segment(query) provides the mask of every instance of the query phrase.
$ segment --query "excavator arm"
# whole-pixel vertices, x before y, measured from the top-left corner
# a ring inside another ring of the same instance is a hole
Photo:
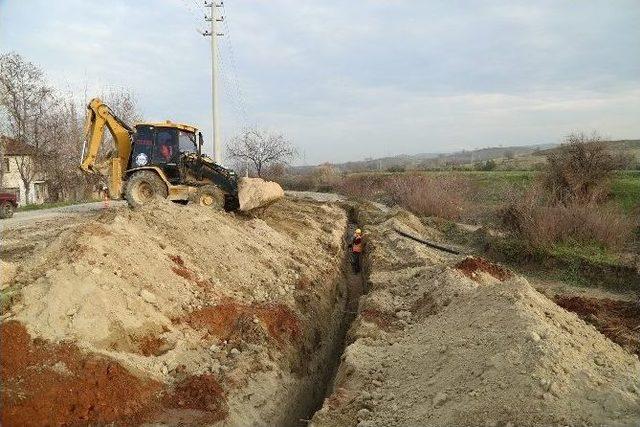
[[[109,176],[109,194],[114,198],[120,198],[122,191],[122,179],[126,170],[132,149],[132,136],[135,131],[115,115],[108,106],[98,98],[94,98],[87,107],[87,113],[84,132],[85,136],[85,144],[82,155],[81,169],[85,172]],[[108,129],[114,141],[116,150],[107,161],[98,162],[98,154],[103,141],[105,127]]]

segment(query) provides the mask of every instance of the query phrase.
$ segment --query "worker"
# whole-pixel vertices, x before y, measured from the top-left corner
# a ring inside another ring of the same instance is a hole
[[[160,148],[160,153],[164,160],[164,161],[168,162],[171,159],[172,155],[172,147],[169,145],[161,145]]]
[[[174,152],[174,142],[171,133],[164,131],[160,131],[157,135],[157,149],[158,161],[163,162],[168,162],[172,159]]]
[[[351,262],[354,274],[360,273],[361,269],[361,258],[363,250],[363,242],[362,233],[361,229],[356,229],[352,238],[349,244],[349,247],[351,251]]]

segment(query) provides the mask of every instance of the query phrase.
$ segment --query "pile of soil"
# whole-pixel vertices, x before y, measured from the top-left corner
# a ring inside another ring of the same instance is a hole
[[[117,208],[68,228],[26,257],[19,266],[10,286],[21,289],[21,296],[3,317],[2,333],[17,336],[11,347],[2,342],[3,425],[23,425],[22,420],[36,420],[56,404],[55,423],[65,424],[90,423],[187,422],[196,424],[224,419],[231,424],[249,424],[260,421],[279,425],[307,414],[314,403],[307,392],[321,386],[344,304],[343,259],[343,236],[348,218],[340,207],[283,199],[271,205],[258,219],[224,213],[197,206],[180,206],[166,201],[140,210]],[[32,354],[20,366],[15,355]],[[69,386],[66,393],[57,394],[64,383]]]
[[[532,288],[525,279],[481,258],[461,258],[432,249],[392,232],[395,227],[432,240],[438,237],[436,232],[425,227],[408,213],[393,211],[387,214],[369,213],[359,216],[368,220],[364,225],[369,253],[366,261],[370,292],[360,300],[359,313],[349,333],[351,343],[344,352],[331,394],[311,422],[315,426],[491,425],[635,425],[640,419],[640,364],[638,358],[610,340],[572,313],[568,312]]]
[[[514,275],[507,269],[480,257],[469,256],[454,266],[462,271],[468,278],[474,279],[478,276],[478,272],[485,272],[500,280],[506,280]]]
[[[595,298],[572,295],[556,295],[554,299],[556,303],[567,310],[575,313],[587,322],[595,326],[600,332],[632,353],[640,355],[640,307],[637,302],[611,299],[612,298]]]
[[[162,390],[161,384],[156,381],[138,378],[116,363],[106,358],[84,354],[75,345],[68,343],[55,344],[42,340],[33,340],[22,325],[15,320],[0,324],[0,337],[2,344],[0,351],[0,377],[2,381],[2,420],[4,425],[47,425],[80,424],[119,422],[129,424],[140,423],[149,412],[154,410],[155,395]]]

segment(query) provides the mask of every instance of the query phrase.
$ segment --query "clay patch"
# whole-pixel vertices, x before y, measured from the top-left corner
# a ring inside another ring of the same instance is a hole
[[[381,329],[387,331],[397,330],[399,329],[394,323],[396,319],[394,315],[392,314],[373,309],[365,309],[360,312],[360,316],[366,321],[373,323]]]
[[[454,266],[464,273],[468,277],[475,281],[478,281],[477,272],[486,272],[498,280],[503,281],[513,276],[513,274],[508,270],[481,257],[468,257]]]
[[[259,322],[265,325],[269,335],[281,345],[287,341],[297,342],[301,335],[301,327],[297,315],[289,308],[282,304],[247,305],[230,300],[215,306],[210,306],[191,312],[184,318],[185,322],[197,329],[205,329],[211,334],[223,339],[236,338],[243,338],[248,341],[252,341],[249,333],[241,332],[250,332],[251,324],[255,325],[253,319],[257,318]]]
[[[39,339],[32,340],[23,325],[16,321],[10,321],[0,325],[0,337],[2,344],[0,351],[0,368],[2,408],[0,416],[0,424],[10,426],[73,425],[103,425],[112,424],[123,426],[160,422],[187,424],[196,420],[198,424],[217,422],[227,417],[228,411],[225,391],[212,374],[188,377],[173,387],[168,386],[153,380],[135,377],[115,361],[102,357],[81,352],[76,346],[68,343],[55,344]]]
[[[172,266],[171,269],[175,274],[204,288],[209,288],[212,286],[211,281],[199,278],[197,274],[190,270],[186,267],[183,259],[178,255],[170,255],[169,259],[177,265]]]
[[[622,301],[606,298],[602,299],[568,295],[556,295],[555,302],[567,310],[575,313],[585,321],[592,324],[604,335],[624,348],[633,353],[640,355],[640,311],[635,303],[630,301]]]
[[[23,325],[15,321],[10,321],[0,325],[0,334],[2,345],[0,349],[0,375],[2,382],[2,404],[1,419],[3,425],[76,425],[99,424],[137,425],[144,421],[150,413],[157,409],[155,397],[162,389],[162,385],[155,381],[135,377],[117,363],[108,359],[82,353],[76,346],[67,343],[55,344],[38,339],[32,340]]]
[[[225,392],[215,377],[211,373],[187,378],[175,386],[172,393],[165,396],[164,401],[165,407],[169,408],[188,409],[203,412],[206,416],[199,418],[198,422],[202,422],[213,423],[225,419],[228,414],[228,407]]]

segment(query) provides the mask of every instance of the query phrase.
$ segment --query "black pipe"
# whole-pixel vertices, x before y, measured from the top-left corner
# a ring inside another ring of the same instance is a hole
[[[418,242],[430,247],[436,249],[452,254],[459,255],[460,252],[446,247],[440,246],[434,243],[421,239],[397,229],[394,229],[397,233],[403,236],[411,239]]]

